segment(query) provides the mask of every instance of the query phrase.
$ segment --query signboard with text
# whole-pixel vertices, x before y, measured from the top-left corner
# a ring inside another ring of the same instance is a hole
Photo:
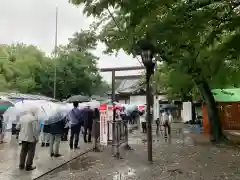
[[[99,108],[100,114],[100,144],[106,146],[107,146],[108,142],[108,132],[107,117],[107,105],[105,104],[101,104]]]
[[[107,121],[109,121],[109,140],[113,140],[112,135],[112,129],[113,115],[113,106],[108,106],[107,109]]]

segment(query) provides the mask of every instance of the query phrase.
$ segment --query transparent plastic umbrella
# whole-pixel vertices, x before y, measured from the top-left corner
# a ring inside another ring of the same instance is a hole
[[[6,130],[8,130],[12,128],[12,124],[14,123],[17,124],[21,116],[27,113],[32,109],[35,108],[37,113],[36,116],[37,116],[39,120],[47,120],[57,107],[58,105],[55,103],[49,101],[41,100],[25,100],[24,102],[20,102],[16,103],[14,107],[9,108],[3,115],[3,121],[5,125]]]

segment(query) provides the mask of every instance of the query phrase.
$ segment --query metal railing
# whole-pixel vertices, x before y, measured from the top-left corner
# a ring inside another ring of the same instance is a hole
[[[124,149],[129,150],[133,149],[129,146],[128,141],[129,127],[128,120],[117,120],[115,121],[107,121],[107,131],[108,145],[111,145],[112,147],[112,153],[117,159],[121,158],[120,153],[120,146],[124,145]],[[101,147],[100,142],[100,121],[94,121],[93,125],[94,147],[94,151],[99,152],[101,151],[100,148]],[[113,131],[113,129],[115,126],[115,131]],[[133,127],[139,127],[137,125]],[[115,135],[112,133],[115,132]]]

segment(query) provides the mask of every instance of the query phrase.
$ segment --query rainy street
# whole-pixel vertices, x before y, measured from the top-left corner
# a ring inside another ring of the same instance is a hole
[[[221,180],[225,179],[236,180],[240,179],[240,173],[239,169],[240,165],[239,154],[240,156],[239,149],[233,147],[223,146],[214,146],[208,143],[201,143],[194,141],[188,131],[184,131],[184,134],[173,133],[171,142],[165,142],[164,137],[154,137],[153,146],[153,162],[151,165],[147,160],[147,145],[144,140],[142,133],[136,132],[130,135],[129,140],[131,146],[134,150],[127,151],[123,149],[120,149],[120,153],[123,159],[118,160],[112,157],[111,154],[112,150],[110,146],[99,153],[91,152],[66,165],[39,179],[42,180],[62,180],[64,179],[75,180],[79,179],[84,180],[144,180],[201,180]]]
[[[66,162],[77,157],[92,148],[92,144],[85,144],[81,137],[80,144],[80,150],[70,151],[69,147],[68,142],[62,142],[60,146],[61,146],[60,152],[64,155],[63,156],[57,159],[58,158],[51,158],[49,155],[49,148],[45,147],[40,147],[40,142],[37,146],[35,158],[35,160],[37,168],[35,171],[30,172],[20,171],[18,168],[19,157],[19,153],[21,148],[18,144],[16,140],[13,135],[13,137],[9,143],[0,144],[0,180],[31,180],[36,178]]]

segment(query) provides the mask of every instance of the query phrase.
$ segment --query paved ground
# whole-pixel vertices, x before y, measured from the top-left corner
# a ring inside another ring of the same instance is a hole
[[[131,146],[136,150],[130,151],[121,150],[122,160],[117,160],[111,157],[111,147],[104,149],[104,151],[100,153],[95,153],[91,152],[68,164],[44,177],[40,178],[40,180],[98,180],[178,180],[223,180],[227,179],[232,180],[240,180],[240,157],[239,149],[224,146],[218,147],[206,143],[204,144],[196,144],[195,141],[188,136],[188,132],[184,130],[184,134],[179,133],[176,131],[173,133],[171,141],[165,141],[162,136],[158,137],[154,136],[153,155],[154,161],[151,165],[147,161],[147,145],[141,141],[145,139],[141,133],[137,132],[130,136],[130,140]]]
[[[78,156],[82,153],[85,152],[92,147],[92,144],[88,144],[86,145],[82,140],[82,138],[80,138],[81,142],[80,143],[80,150],[72,151],[70,151],[69,147],[67,142],[62,142],[60,148],[60,153],[65,155],[59,158],[53,158],[49,157],[48,148],[46,147],[40,147],[40,144],[38,144],[35,159],[35,163],[37,167],[37,169],[31,172],[20,171],[18,168],[19,158],[19,153],[21,146],[19,146],[14,137],[12,139],[9,143],[1,144],[0,147],[0,180],[30,180],[35,179],[35,178],[40,176],[46,172],[64,163],[65,162]]]

